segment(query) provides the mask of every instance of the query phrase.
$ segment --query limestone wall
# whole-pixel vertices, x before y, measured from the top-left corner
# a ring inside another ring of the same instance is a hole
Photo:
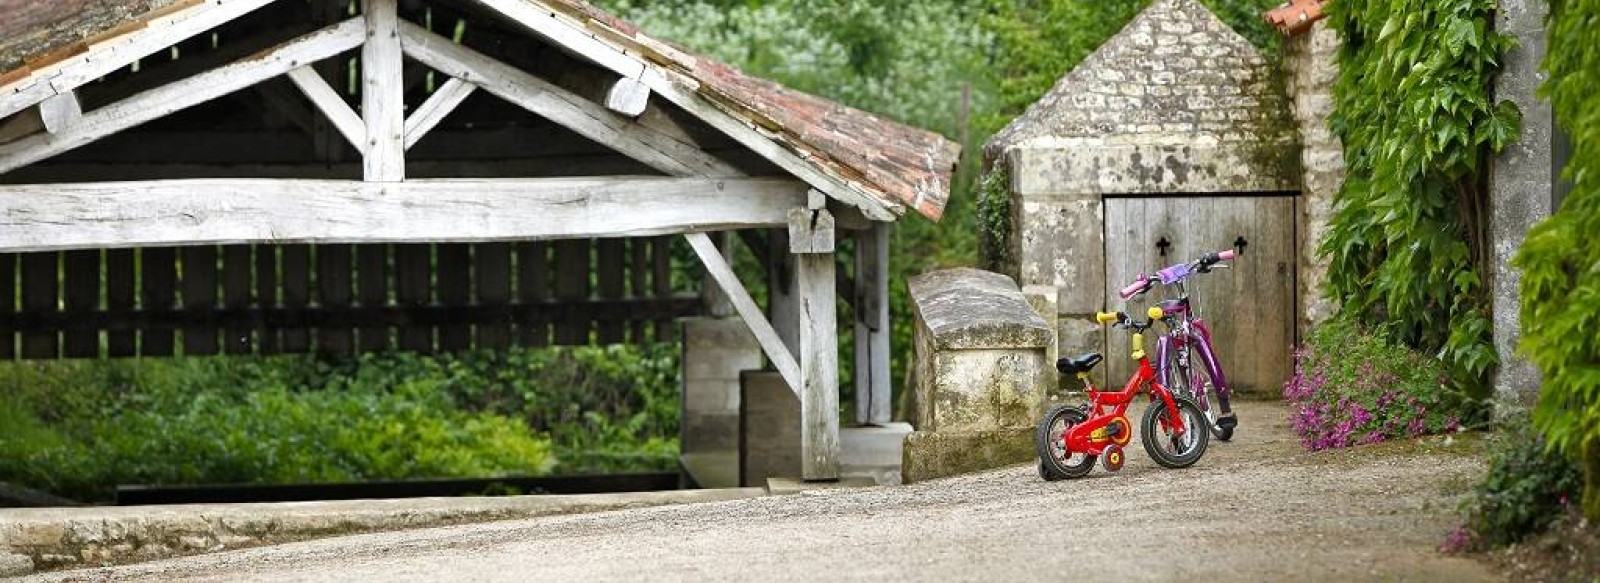
[[[1331,316],[1337,308],[1335,302],[1323,293],[1322,288],[1329,261],[1318,257],[1317,247],[1327,230],[1334,199],[1345,177],[1345,165],[1341,142],[1326,125],[1334,109],[1332,89],[1338,75],[1336,56],[1339,45],[1338,34],[1324,21],[1317,22],[1310,31],[1287,39],[1284,46],[1283,66],[1287,77],[1286,88],[1291,100],[1291,109],[1300,132],[1302,168],[1299,209],[1301,247],[1299,255],[1300,334],[1303,339],[1310,326]]]

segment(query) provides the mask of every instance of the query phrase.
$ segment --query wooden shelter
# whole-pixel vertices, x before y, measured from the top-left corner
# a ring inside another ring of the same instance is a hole
[[[662,42],[579,0],[70,0],[47,3],[0,0],[0,277],[0,355],[6,358],[114,357],[401,349],[423,351],[660,339],[672,318],[732,306],[802,403],[804,478],[829,480],[838,476],[837,288],[845,280],[857,313],[857,391],[888,402],[887,225],[910,209],[936,221],[942,212],[958,147],[945,139],[764,81]],[[725,258],[728,231],[765,253],[774,290],[764,311],[747,292]],[[722,293],[687,294],[694,285],[674,285],[669,242],[681,234]],[[836,274],[836,240],[856,238],[854,280]]]

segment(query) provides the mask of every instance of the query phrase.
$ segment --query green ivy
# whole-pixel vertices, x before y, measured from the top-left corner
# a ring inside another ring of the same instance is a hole
[[[1572,190],[1555,215],[1532,229],[1514,262],[1523,272],[1521,283],[1522,351],[1543,374],[1541,394],[1532,419],[1553,448],[1579,463],[1585,475],[1584,510],[1589,517],[1600,520],[1600,333],[1600,310],[1600,198],[1600,0],[1551,0],[1548,27],[1548,51],[1544,65],[1550,76],[1543,90],[1553,107],[1556,120],[1571,136],[1572,154],[1563,176],[1572,183]]]
[[[1010,271],[1005,268],[1015,263],[1011,253],[1011,201],[1009,195],[1009,175],[997,169],[984,174],[977,182],[976,190],[978,222],[982,258],[985,268],[1006,272]]]
[[[1348,169],[1321,252],[1332,259],[1327,282],[1345,311],[1399,341],[1437,355],[1450,367],[1453,382],[1477,395],[1487,394],[1487,373],[1497,364],[1484,273],[1487,264],[1485,174],[1487,157],[1516,140],[1521,116],[1512,103],[1492,101],[1489,84],[1513,38],[1490,30],[1495,0],[1343,0],[1329,4],[1330,23],[1342,36],[1332,129],[1343,141]]]

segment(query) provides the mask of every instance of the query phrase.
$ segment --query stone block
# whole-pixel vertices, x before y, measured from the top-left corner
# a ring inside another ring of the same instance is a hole
[[[686,318],[681,321],[683,344],[682,419],[680,434],[680,447],[683,454],[716,453],[735,454],[738,450],[738,417],[741,386],[740,376],[743,371],[759,369],[763,363],[763,356],[754,338],[741,318]]]
[[[840,452],[841,478],[860,478],[871,479],[878,485],[897,485],[902,483],[902,466],[904,438],[914,430],[908,423],[890,423],[882,425],[851,427],[842,428],[840,432],[841,454]]]
[[[32,573],[34,569],[34,564],[32,558],[24,555],[0,552],[0,577],[18,577]]]
[[[801,476],[801,414],[799,399],[777,372],[753,371],[743,374],[740,415],[739,450],[741,484],[748,486],[760,486],[765,484],[768,478],[781,477],[797,478]]]
[[[917,427],[925,431],[976,431],[1031,423],[1038,414],[1051,381],[1051,364],[1046,361],[1046,349],[1055,342],[1054,333],[1007,277],[971,269],[957,269],[926,274],[913,279],[910,284],[915,323]]]
[[[1032,462],[1037,459],[1033,444],[1033,426],[1026,426],[974,432],[935,432],[917,431],[906,436],[903,450],[902,477],[906,484]]]

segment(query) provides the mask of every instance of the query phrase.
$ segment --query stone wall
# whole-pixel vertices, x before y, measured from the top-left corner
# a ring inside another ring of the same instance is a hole
[[[907,482],[1026,462],[1032,459],[1031,436],[1056,373],[1046,354],[1055,340],[1050,325],[1035,312],[1011,277],[972,269],[955,269],[926,274],[910,280],[910,292],[915,318],[915,432],[905,438],[902,471]]]
[[[1299,130],[1301,146],[1301,195],[1299,200],[1300,238],[1299,277],[1300,319],[1298,328],[1302,339],[1313,324],[1332,316],[1338,305],[1321,290],[1329,262],[1318,256],[1317,248],[1327,231],[1335,197],[1345,178],[1345,166],[1341,142],[1327,125],[1334,108],[1332,88],[1338,76],[1336,54],[1340,43],[1337,32],[1324,20],[1317,23],[1309,31],[1289,38],[1284,44],[1283,66],[1287,77],[1286,88],[1291,100],[1291,109]]]

